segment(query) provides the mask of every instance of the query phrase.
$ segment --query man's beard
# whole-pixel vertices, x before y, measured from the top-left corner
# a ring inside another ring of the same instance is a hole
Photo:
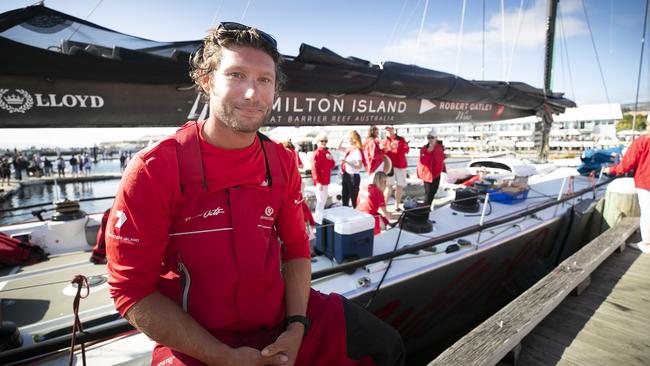
[[[265,113],[257,120],[253,120],[241,121],[236,115],[234,105],[233,103],[225,103],[223,102],[218,104],[218,108],[212,111],[218,119],[225,125],[235,131],[242,132],[256,132],[268,119],[271,113],[271,108],[265,108],[258,104],[256,105],[250,105],[244,104],[243,107],[253,107],[261,109],[266,109]]]

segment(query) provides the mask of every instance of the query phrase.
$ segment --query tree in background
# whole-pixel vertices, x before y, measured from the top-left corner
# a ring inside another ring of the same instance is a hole
[[[633,115],[629,114],[625,114],[621,120],[617,121],[616,126],[616,132],[620,132],[624,130],[632,130]],[[636,122],[636,127],[635,125],[636,130],[645,130],[647,121],[647,115],[637,115]]]

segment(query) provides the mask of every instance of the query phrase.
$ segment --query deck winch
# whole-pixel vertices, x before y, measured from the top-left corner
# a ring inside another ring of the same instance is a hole
[[[79,201],[64,199],[66,200],[57,201],[53,202],[55,209],[55,214],[51,218],[52,221],[70,221],[82,218],[86,216],[86,213],[80,209]]]

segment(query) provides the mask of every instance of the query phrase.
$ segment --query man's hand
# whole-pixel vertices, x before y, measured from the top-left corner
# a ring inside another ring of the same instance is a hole
[[[249,347],[241,347],[233,350],[231,355],[229,364],[233,366],[254,366],[277,365],[287,365],[288,357],[282,353],[267,356],[263,356],[259,350]]]
[[[294,365],[302,339],[304,332],[303,324],[292,323],[288,326],[287,330],[280,335],[273,344],[269,345],[262,350],[261,355],[270,359],[273,359],[280,356],[284,356],[288,358],[287,362],[281,365],[291,366]]]

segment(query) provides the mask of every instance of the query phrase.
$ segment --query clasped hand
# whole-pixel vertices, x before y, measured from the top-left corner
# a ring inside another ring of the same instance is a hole
[[[303,330],[297,326],[295,327],[290,327],[286,330],[277,338],[275,342],[265,347],[262,351],[249,347],[242,347],[234,349],[230,364],[240,366],[248,365],[261,366],[272,365],[293,366],[296,360],[297,354],[302,340]]]

